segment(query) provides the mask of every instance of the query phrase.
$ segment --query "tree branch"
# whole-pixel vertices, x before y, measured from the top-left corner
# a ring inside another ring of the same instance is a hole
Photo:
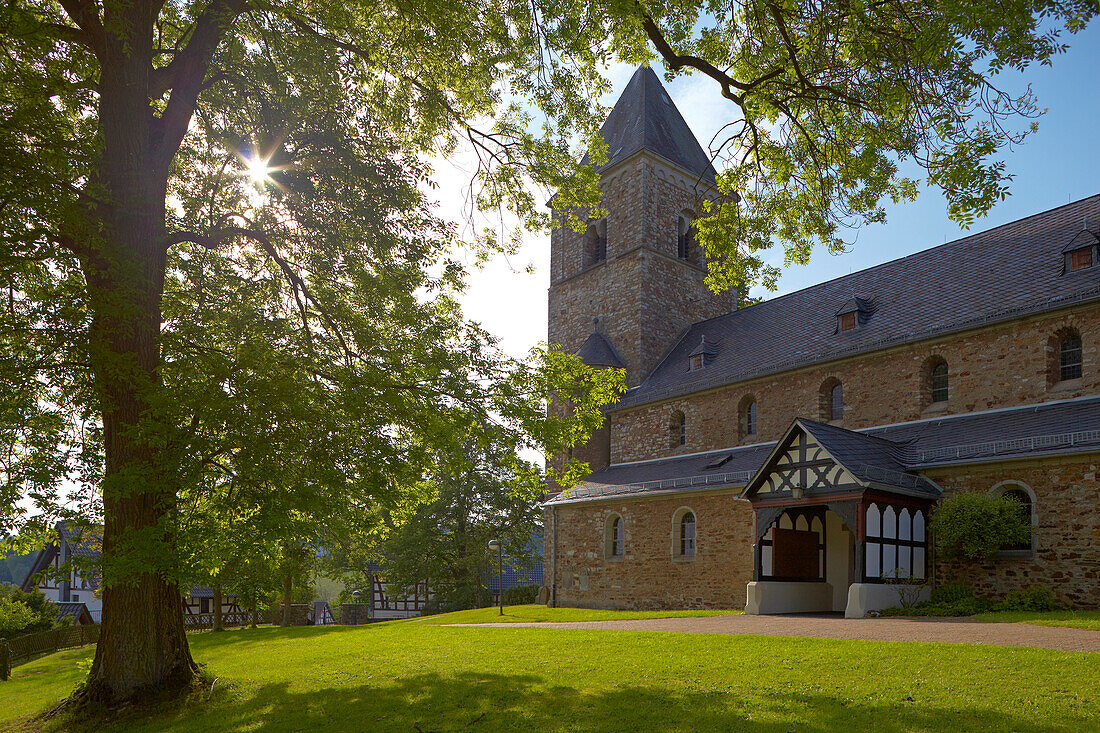
[[[207,71],[214,53],[228,29],[247,6],[248,0],[213,0],[197,19],[190,40],[182,51],[163,69],[165,73],[155,73],[150,86],[150,96],[156,98],[171,88],[172,93],[167,106],[157,125],[154,142],[155,162],[158,168],[165,169],[176,153],[187,130],[197,102],[197,97],[204,87]]]
[[[98,58],[102,59],[105,52],[106,45],[104,29],[95,3],[90,0],[60,0],[61,6],[83,34],[80,40],[91,48]]]

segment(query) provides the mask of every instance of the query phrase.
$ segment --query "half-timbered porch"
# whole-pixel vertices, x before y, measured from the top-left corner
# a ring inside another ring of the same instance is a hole
[[[941,493],[939,488],[924,477],[906,470],[903,445],[825,424],[800,419],[795,420],[741,495],[753,504],[755,524],[753,581],[749,583],[746,613],[787,613],[844,611],[846,616],[862,616],[871,610],[897,605],[903,580],[927,578],[929,558],[926,528],[927,513]]]

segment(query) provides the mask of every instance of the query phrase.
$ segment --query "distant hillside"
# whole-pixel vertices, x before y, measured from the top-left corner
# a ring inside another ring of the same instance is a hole
[[[21,584],[30,570],[35,558],[35,554],[19,555],[9,552],[0,563],[0,583],[7,582],[17,585]]]

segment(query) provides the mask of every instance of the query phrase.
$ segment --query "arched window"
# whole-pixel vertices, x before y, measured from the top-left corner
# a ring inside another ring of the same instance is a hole
[[[922,407],[939,403],[946,403],[949,398],[949,370],[947,361],[941,356],[935,355],[927,359],[924,363],[921,374],[922,388],[922,396],[921,401]]]
[[[1034,501],[1034,496],[1030,489],[1024,485],[1017,482],[1005,482],[994,487],[990,492],[1012,502],[1017,506],[1023,519],[1032,529],[1032,537],[1026,542],[1005,546],[1002,550],[1015,551],[1028,551],[1033,549],[1034,543],[1034,530],[1036,522],[1036,517]]]
[[[669,448],[675,448],[686,445],[686,419],[683,411],[674,411],[670,417],[669,426]]]
[[[607,226],[606,219],[602,218],[590,223],[586,231],[585,238],[585,247],[588,265],[593,265],[606,260],[607,246]]]
[[[837,378],[831,377],[822,384],[819,394],[819,410],[822,420],[827,422],[842,420],[844,415],[844,401],[842,384]]]
[[[948,366],[946,361],[941,361],[934,366],[931,373],[931,398],[933,403],[940,402],[947,402],[949,395],[949,385]]]
[[[689,212],[685,212],[678,218],[677,245],[677,256],[681,259],[692,262],[696,261],[697,242],[696,241],[696,228],[693,218]]]
[[[1069,333],[1062,338],[1059,347],[1059,377],[1061,381],[1082,378],[1082,344],[1080,336],[1075,333]]]
[[[753,396],[747,394],[742,400],[739,407],[739,427],[740,437],[744,438],[748,436],[755,435],[757,431],[757,408],[755,400]]]
[[[617,515],[612,515],[608,524],[606,540],[606,552],[608,557],[616,558],[624,556],[624,529],[622,517]]]
[[[696,529],[695,515],[690,511],[684,513],[680,519],[679,537],[680,541],[680,556],[694,556],[695,552],[696,542],[695,527]]]

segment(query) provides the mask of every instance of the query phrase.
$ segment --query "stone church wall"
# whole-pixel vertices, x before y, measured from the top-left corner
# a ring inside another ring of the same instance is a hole
[[[752,569],[752,513],[749,503],[737,498],[739,491],[725,490],[640,499],[613,500],[561,505],[547,510],[544,524],[546,556],[543,565],[548,577],[553,571],[552,553],[558,551],[556,574],[557,606],[624,609],[743,608]],[[687,507],[696,515],[696,553],[692,560],[675,556],[678,539],[677,512]],[[610,517],[621,515],[624,529],[624,555],[620,558],[608,558],[605,545]],[[557,545],[553,539],[556,511]]]
[[[836,376],[844,386],[844,418],[838,425],[851,429],[1081,396],[1100,392],[1100,306],[1092,305],[1071,312],[1049,315],[863,355],[824,365],[796,370],[611,413],[611,462],[626,462],[776,440],[796,416],[820,419],[819,394],[823,381]],[[1083,340],[1083,379],[1050,384],[1050,337],[1066,326],[1078,329]],[[922,369],[931,356],[941,356],[949,363],[950,397],[945,405],[930,406]],[[741,438],[738,429],[738,406],[745,395],[753,395],[757,403],[757,434]],[[687,445],[671,448],[668,434],[669,416],[677,409],[684,412],[687,423]]]
[[[1094,455],[1007,462],[990,465],[973,465],[929,471],[927,475],[944,489],[945,498],[961,491],[987,492],[1005,482],[1018,482],[1031,489],[1035,496],[1033,510],[1038,523],[1033,528],[1033,550],[1029,553],[1004,553],[985,563],[942,562],[936,569],[938,582],[961,581],[973,586],[979,594],[999,598],[1014,590],[1040,585],[1050,588],[1061,602],[1083,609],[1100,609],[1100,481],[1097,473],[1100,468],[1100,453]]]

